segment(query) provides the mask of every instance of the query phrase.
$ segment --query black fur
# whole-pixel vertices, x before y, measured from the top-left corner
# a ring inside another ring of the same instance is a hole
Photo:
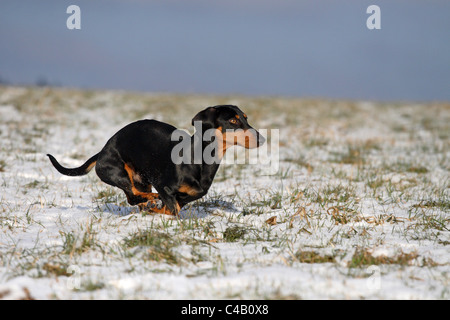
[[[171,140],[172,133],[176,130],[174,126],[154,120],[142,120],[127,125],[110,138],[102,150],[91,158],[78,168],[70,169],[61,166],[52,155],[48,155],[54,167],[62,174],[72,176],[78,176],[86,174],[95,166],[96,172],[100,179],[107,184],[120,188],[124,191],[130,204],[134,205],[138,204],[141,208],[163,213],[176,215],[184,205],[202,197],[208,192],[220,163],[207,164],[204,160],[198,164],[174,164],[171,158],[172,149],[180,142]],[[191,121],[201,121],[203,132],[209,129],[220,129],[221,134],[231,129],[241,129],[245,131],[253,128],[248,124],[246,116],[237,106],[227,105],[208,108],[198,113]],[[264,138],[255,130],[252,139],[255,139],[252,146],[246,143],[245,147],[256,147],[264,143]],[[203,150],[211,143],[218,143],[213,138],[213,141],[201,141]],[[161,209],[155,209],[155,203],[160,199],[165,206]],[[195,141],[195,134],[191,137],[186,134],[191,141],[192,151]],[[153,186],[159,194],[152,193]]]

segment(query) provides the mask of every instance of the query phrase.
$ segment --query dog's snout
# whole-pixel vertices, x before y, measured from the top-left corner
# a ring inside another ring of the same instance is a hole
[[[266,141],[265,137],[263,136],[258,132],[257,133],[257,141],[258,147],[263,145]]]
[[[256,130],[252,128],[253,129],[248,130],[247,132],[247,136],[250,141],[244,145],[248,148],[256,148],[262,146],[265,142],[266,139]]]

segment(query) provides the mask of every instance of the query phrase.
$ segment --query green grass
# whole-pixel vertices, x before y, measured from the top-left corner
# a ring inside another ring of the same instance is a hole
[[[422,266],[434,266],[437,264],[430,259],[419,259],[419,254],[415,252],[406,253],[400,250],[392,256],[378,255],[374,256],[370,249],[364,248],[357,248],[351,259],[348,264],[349,268],[360,268],[369,266],[374,265],[387,265],[408,266],[418,262]]]
[[[224,231],[223,236],[223,240],[226,242],[235,242],[242,239],[248,232],[248,228],[244,227],[236,226],[231,226],[233,227],[229,227]]]
[[[335,255],[331,255],[321,254],[315,251],[310,251],[298,250],[300,251],[296,252],[294,256],[297,261],[301,263],[307,263],[311,264],[322,263],[336,263],[336,253]]]
[[[6,167],[7,166],[6,161],[2,160],[0,160],[0,172],[4,172]]]
[[[159,262],[165,262],[169,264],[178,264],[182,262],[182,257],[174,251],[174,248],[180,244],[174,237],[167,233],[158,232],[154,230],[149,229],[147,230],[142,230],[124,239],[123,244],[124,248],[145,247],[145,252],[143,255],[143,259]]]

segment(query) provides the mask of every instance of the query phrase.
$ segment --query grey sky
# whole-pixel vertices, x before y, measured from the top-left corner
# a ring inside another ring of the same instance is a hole
[[[116,89],[156,92],[267,95],[385,100],[450,100],[450,1],[348,0],[299,1],[289,0],[176,0],[144,1],[108,0],[56,1],[0,0],[0,79],[15,84],[32,84],[43,77],[49,82],[71,87]],[[66,29],[67,7],[73,3],[81,8],[81,30]],[[367,30],[367,7],[373,3],[381,7],[381,30]]]

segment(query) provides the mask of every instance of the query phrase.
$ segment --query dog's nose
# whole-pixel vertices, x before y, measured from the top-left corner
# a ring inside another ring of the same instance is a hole
[[[261,146],[265,143],[266,139],[258,132],[258,146]]]

